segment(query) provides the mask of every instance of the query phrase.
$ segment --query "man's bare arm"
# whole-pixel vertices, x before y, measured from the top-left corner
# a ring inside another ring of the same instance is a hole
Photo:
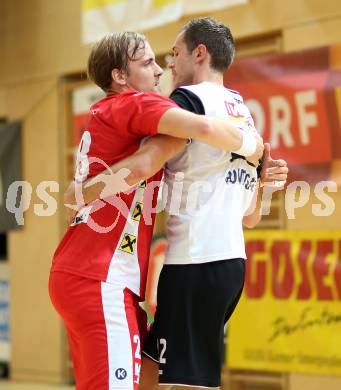
[[[211,118],[201,115],[197,115],[178,108],[171,108],[162,115],[158,125],[158,133],[165,134],[181,138],[194,139],[208,144],[217,148],[235,152],[248,158],[248,160],[258,166],[258,161],[261,157],[263,153],[263,143],[261,137],[255,133],[243,132],[235,126],[224,120],[215,118]],[[252,142],[255,138],[255,150],[249,153],[245,152],[241,149],[247,139]]]
[[[259,183],[257,183],[257,187],[254,195],[249,209],[246,213],[243,218],[243,226],[249,228],[254,228],[260,221],[262,217],[261,213],[262,199],[262,189],[263,188],[259,187]]]
[[[253,228],[261,221],[262,215],[262,201],[263,189],[260,185],[277,181],[282,183],[282,187],[278,189],[283,189],[287,179],[288,171],[287,162],[281,159],[279,160],[272,160],[270,153],[270,144],[266,143],[264,151],[263,164],[261,173],[261,177],[256,189],[255,194],[250,207],[246,214],[243,218],[243,225],[248,228]]]
[[[139,182],[152,176],[164,166],[165,162],[176,155],[185,147],[187,140],[182,139],[160,134],[150,138],[133,154],[111,166],[110,169],[105,171],[81,184],[76,184],[82,187],[81,188],[83,199],[76,199],[76,185],[73,180],[64,194],[64,205],[73,205],[77,204],[77,209],[98,199],[102,199],[109,196],[126,190],[131,186]],[[124,180],[117,180],[117,174],[124,173]]]

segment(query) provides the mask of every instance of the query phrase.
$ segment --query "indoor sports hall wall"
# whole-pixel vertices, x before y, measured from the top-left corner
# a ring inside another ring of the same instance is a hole
[[[22,229],[8,233],[8,263],[11,287],[10,297],[11,373],[13,379],[38,381],[63,384],[69,380],[70,370],[67,355],[65,335],[61,324],[50,304],[47,292],[48,272],[53,251],[67,226],[62,206],[52,216],[38,217],[35,212],[34,204],[42,203],[35,191],[40,182],[48,180],[59,182],[59,192],[50,193],[59,203],[69,175],[69,169],[72,164],[72,146],[68,140],[71,119],[70,94],[79,84],[79,75],[84,71],[89,48],[81,45],[81,0],[62,0],[56,1],[34,0],[30,1],[12,0],[1,0],[0,8],[0,117],[6,117],[8,121],[21,120],[23,125],[23,180],[31,183],[33,194],[31,203],[24,215],[25,223]],[[229,25],[237,41],[240,56],[298,51],[302,49],[341,44],[341,9],[339,0],[250,0],[247,4],[211,14]],[[312,216],[311,209],[317,198],[311,196],[307,204],[296,211],[296,219],[284,221],[287,230],[317,230],[340,229],[340,211],[322,220]],[[285,380],[285,390],[318,389],[335,390],[341,388],[341,379],[337,377],[322,377],[311,375],[293,374]],[[162,56],[169,52],[176,34],[189,17],[145,33],[158,55]],[[334,199],[338,211],[341,206],[341,193],[328,194]]]

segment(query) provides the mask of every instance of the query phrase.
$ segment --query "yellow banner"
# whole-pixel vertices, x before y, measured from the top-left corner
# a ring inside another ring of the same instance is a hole
[[[341,231],[309,231],[299,232],[277,231],[255,231],[246,233],[248,260],[245,286],[242,298],[230,322],[227,355],[229,368],[253,369],[337,375],[341,374]]]
[[[184,1],[184,14],[187,15],[213,12],[224,8],[231,7],[239,5],[246,4],[249,0],[209,0],[211,1],[203,0],[196,0],[194,1]]]
[[[152,0],[153,8],[157,9],[160,8],[167,6],[171,4],[173,4],[177,2],[177,0]]]
[[[98,9],[108,6],[126,2],[126,0],[83,0],[82,9],[84,11],[86,11]]]

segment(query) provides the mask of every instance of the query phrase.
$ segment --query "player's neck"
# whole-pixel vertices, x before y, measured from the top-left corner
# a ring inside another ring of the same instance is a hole
[[[107,96],[110,95],[116,95],[122,93],[126,91],[130,88],[128,85],[121,85],[115,84],[113,83],[111,87],[107,92]]]
[[[204,69],[197,71],[194,75],[193,80],[193,84],[198,84],[204,82],[211,82],[219,85],[223,85],[224,78],[222,73]]]

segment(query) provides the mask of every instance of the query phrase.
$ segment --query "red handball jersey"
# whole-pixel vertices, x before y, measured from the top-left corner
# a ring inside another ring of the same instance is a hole
[[[83,208],[77,215],[54,254],[51,271],[61,271],[89,278],[122,285],[122,288],[128,288],[144,300],[144,295],[148,266],[149,252],[155,214],[143,216],[144,211],[156,206],[158,185],[147,186],[152,182],[161,180],[161,171],[145,182],[141,183],[127,192],[95,202]],[[99,173],[109,166],[135,152],[139,147],[142,139],[156,134],[159,120],[165,111],[177,106],[169,99],[154,93],[142,93],[131,89],[121,94],[109,96],[92,105],[90,109],[90,119],[79,146],[75,179],[81,182]]]

